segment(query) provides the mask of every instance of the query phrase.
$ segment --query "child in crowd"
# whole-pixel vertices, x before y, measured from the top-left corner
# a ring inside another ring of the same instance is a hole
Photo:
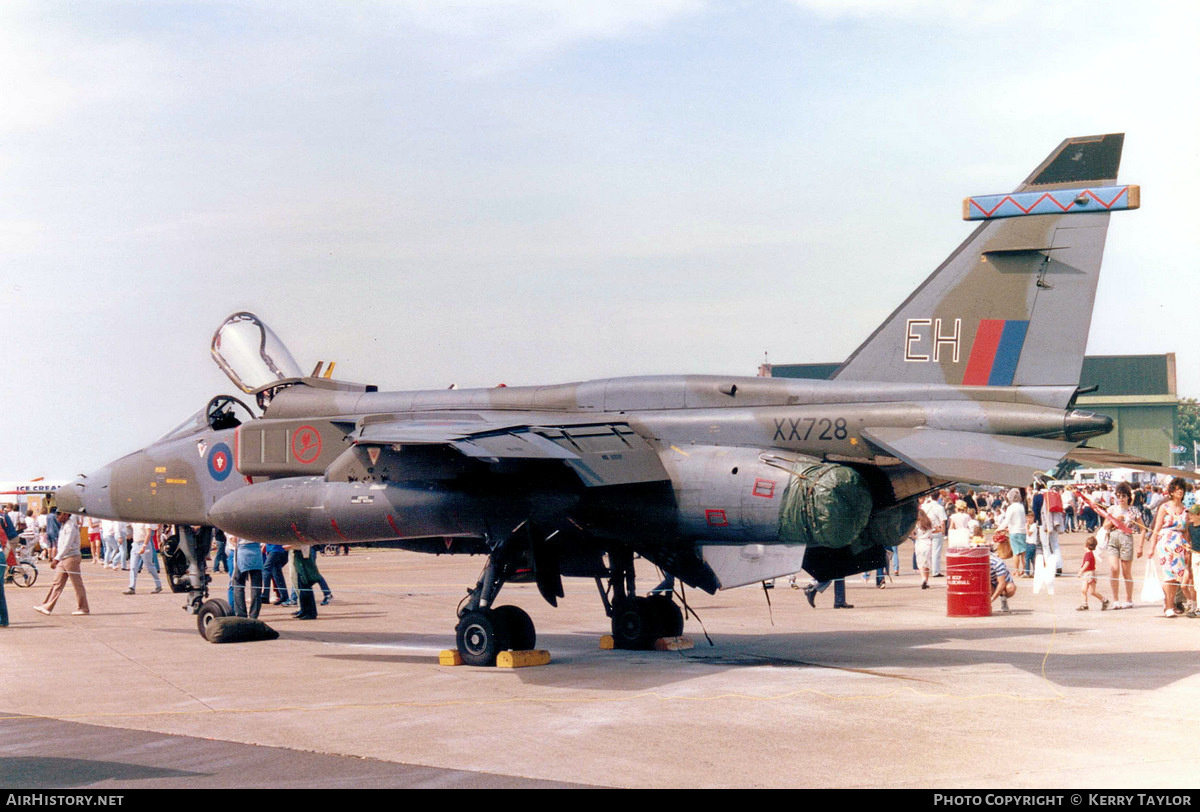
[[[1089,595],[1101,601],[1101,611],[1109,609],[1109,601],[1101,596],[1097,591],[1096,578],[1096,562],[1094,551],[1098,544],[1096,536],[1089,536],[1085,542],[1086,550],[1079,573],[1083,603],[1078,607],[1076,611],[1087,611],[1089,607]]]
[[[1036,559],[1044,542],[1043,530],[1036,520],[1035,514],[1029,510],[1026,515],[1027,530],[1026,541],[1025,577],[1032,578],[1034,574],[1036,565]]]
[[[971,546],[983,545],[988,543],[984,537],[984,531],[981,523],[976,518],[972,518],[968,525],[971,535]]]

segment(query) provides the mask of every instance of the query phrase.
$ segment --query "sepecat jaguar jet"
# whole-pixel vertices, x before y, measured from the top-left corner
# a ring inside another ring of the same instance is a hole
[[[1110,213],[1139,207],[1139,187],[1116,185],[1123,134],[1066,139],[1013,192],[964,200],[964,218],[981,223],[827,381],[707,376],[633,377],[534,387],[389,392],[320,375],[321,364],[308,377],[259,318],[243,311],[228,318],[213,337],[212,355],[238,388],[255,398],[260,414],[234,397],[220,396],[164,438],[58,490],[61,508],[98,517],[215,527],[242,538],[282,544],[388,543],[423,552],[486,554],[484,572],[459,608],[456,645],[467,664],[491,665],[501,650],[533,648],[536,637],[531,618],[517,607],[495,605],[505,582],[532,579],[552,606],[563,596],[563,576],[594,577],[618,647],[641,648],[682,631],[683,614],[669,595],[638,595],[633,560],[639,555],[685,584],[711,592],[805,570],[822,581],[882,566],[884,551],[910,533],[920,496],[953,481],[1024,486],[1088,439],[1111,431],[1112,419],[1074,409]],[[229,610],[224,601],[206,600],[209,580],[197,538],[186,528],[166,558],[173,590],[186,593],[201,625]]]

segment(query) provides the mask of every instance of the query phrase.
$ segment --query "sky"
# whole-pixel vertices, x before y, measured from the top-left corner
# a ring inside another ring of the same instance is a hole
[[[1012,190],[1065,136],[1126,132],[1121,181],[1142,186],[1142,209],[1113,216],[1088,348],[1090,354],[1176,352],[1180,395],[1200,397],[1200,355],[1192,349],[1197,248],[1190,196],[1200,180],[1198,9],[1177,2],[960,2],[953,0],[591,0],[444,0],[228,2],[5,0],[0,10],[0,347],[7,383],[0,415],[0,479],[75,476],[155,440],[218,394],[235,391],[208,356],[212,333],[228,314],[250,309],[271,325],[306,370],[318,360],[337,361],[336,377],[396,389],[542,384],[625,375],[686,373],[755,374],[760,363],[839,362],[973,229],[961,220],[962,197]]]

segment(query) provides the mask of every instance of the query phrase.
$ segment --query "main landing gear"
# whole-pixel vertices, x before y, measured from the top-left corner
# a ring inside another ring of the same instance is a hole
[[[499,653],[506,650],[530,650],[536,646],[536,631],[532,620],[524,610],[513,605],[491,606],[503,584],[517,572],[518,558],[513,535],[494,547],[475,587],[470,592],[460,611],[456,632],[456,644],[464,665],[493,666]]]
[[[530,576],[531,563],[525,554],[529,549],[523,539],[534,535],[528,528],[523,536],[516,533],[493,547],[478,581],[460,608],[456,634],[457,649],[464,665],[493,666],[499,653],[508,650],[521,651],[533,649],[537,643],[534,623],[525,611],[513,605],[492,606],[505,581]],[[660,638],[681,636],[684,624],[682,609],[666,594],[636,597],[632,549],[608,551],[609,565],[605,573],[595,578],[606,613],[610,617],[615,648],[647,651]],[[534,553],[533,560],[544,564],[543,571],[535,573],[542,593],[553,604],[552,595],[561,595],[557,566],[544,566],[550,560]]]
[[[495,665],[497,654],[506,650],[529,650],[536,646],[536,634],[534,624],[528,614],[518,607],[509,604],[494,608],[479,608],[467,611],[460,617],[456,632],[457,647],[464,663],[469,665],[488,666]]]
[[[682,611],[668,595],[659,594],[643,597],[636,597],[632,550],[614,550],[609,553],[610,573],[608,591],[598,577],[597,585],[607,613],[611,620],[613,641],[617,648],[629,650],[646,650],[652,648],[656,640],[665,637],[676,637],[682,634],[684,623]],[[610,603],[609,590],[613,595]]]
[[[682,610],[667,596],[658,595],[646,597],[633,597],[613,604],[612,625],[612,634],[616,648],[631,650],[644,650],[652,648],[656,640],[666,637],[679,637],[683,631],[684,621]]]

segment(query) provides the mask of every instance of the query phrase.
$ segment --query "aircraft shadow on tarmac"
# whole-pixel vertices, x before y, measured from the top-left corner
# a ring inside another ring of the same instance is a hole
[[[8,721],[0,741],[0,788],[34,790],[85,788],[92,791],[156,788],[177,789],[249,787],[253,788],[487,788],[568,787],[568,783],[387,761],[123,728],[115,728],[41,717],[1,714]],[[117,754],[125,760],[109,760],[104,757]],[[194,769],[180,769],[182,763]]]
[[[181,778],[206,775],[202,773],[156,767],[141,764],[76,758],[61,758],[44,756],[18,757],[0,759],[0,786],[36,790],[56,788],[90,787],[105,781],[142,781],[150,779]]]
[[[309,638],[308,632],[320,629],[319,625],[314,626],[306,621],[301,621],[290,617],[276,616],[259,616],[261,620],[281,633],[303,633]],[[338,613],[338,619],[363,620],[375,619],[388,616],[387,612],[362,612],[360,613]],[[157,633],[173,634],[181,636],[196,636],[196,628],[185,626],[181,627],[173,626],[171,627],[159,627],[153,630]],[[390,640],[395,640],[393,635],[372,635],[368,633],[364,636],[386,637]],[[344,632],[345,637],[354,638],[360,635],[355,632]],[[340,639],[327,642],[358,642],[354,640]]]
[[[696,678],[709,670],[751,667],[844,669],[868,672],[883,678],[922,681],[929,670],[929,682],[944,682],[946,669],[1007,665],[1047,679],[1056,686],[1150,691],[1196,674],[1194,651],[1097,652],[1075,653],[1069,651],[1071,636],[1090,630],[1039,625],[997,629],[934,628],[914,630],[848,631],[763,635],[718,635],[710,648],[702,634],[690,633],[697,647],[685,652],[600,651],[596,644],[599,634],[539,634],[538,647],[551,651],[552,663],[549,667],[517,669],[512,673],[525,684],[553,687],[640,691]],[[361,645],[435,650],[452,647],[453,640],[444,635],[305,631],[305,639],[332,645]],[[320,658],[358,662],[412,664],[435,663],[430,654],[408,651],[391,653],[380,651],[369,653],[321,654]],[[1022,651],[1006,650],[1007,641],[1024,638]],[[621,668],[621,680],[611,679],[612,668]]]
[[[1038,625],[1005,629],[989,628],[971,629],[954,628],[907,630],[822,632],[777,636],[722,636],[716,648],[698,648],[688,653],[690,659],[718,664],[787,667],[805,666],[870,671],[880,676],[921,680],[924,672],[989,665],[1006,665],[1040,676],[1061,687],[1152,690],[1195,675],[1195,652],[1166,650],[1130,652],[1117,650],[1072,652],[1071,636],[1092,630]],[[1005,641],[1023,638],[1022,651],[1007,650]],[[944,676],[930,674],[931,681],[943,682]]]

